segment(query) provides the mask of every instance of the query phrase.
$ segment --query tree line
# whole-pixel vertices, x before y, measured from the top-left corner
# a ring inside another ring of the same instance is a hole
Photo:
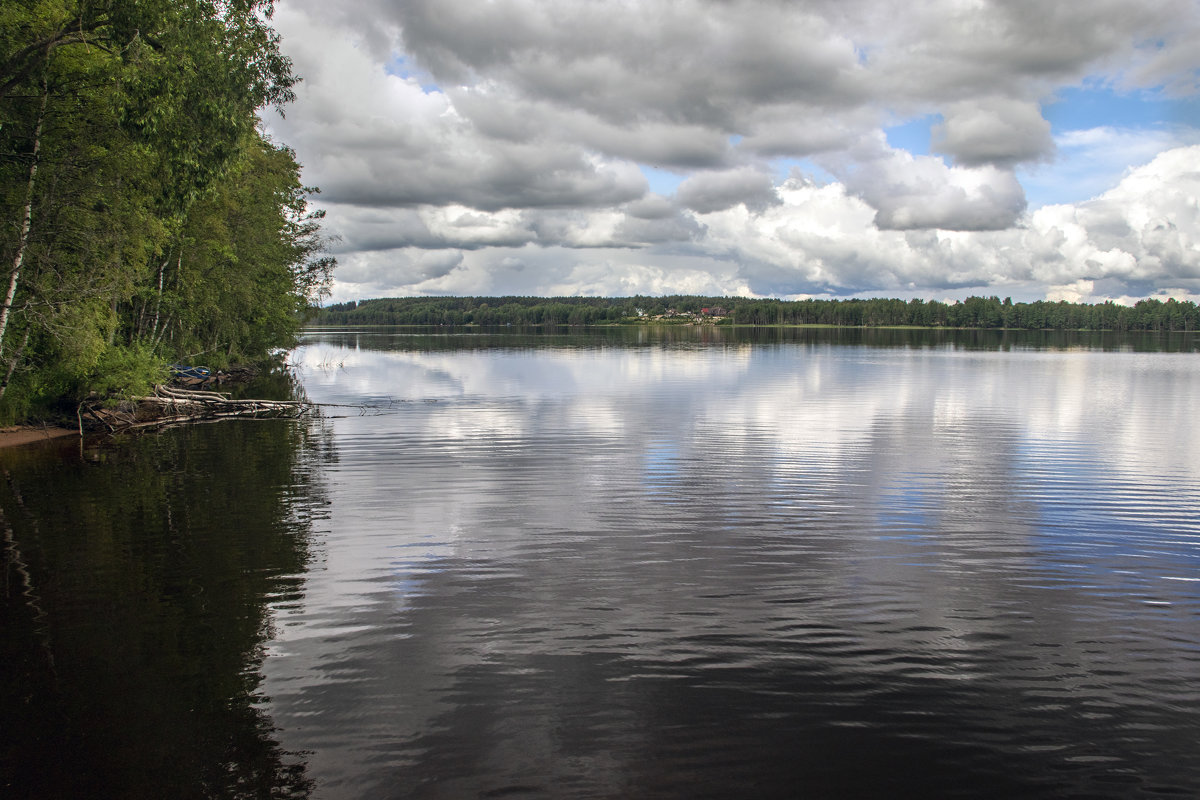
[[[675,313],[681,315],[701,315],[705,309],[724,309],[723,323],[745,325],[825,325],[859,327],[902,326],[995,329],[1127,331],[1200,331],[1200,307],[1189,301],[1145,299],[1129,306],[1108,302],[1097,304],[1042,301],[1014,303],[1010,298],[972,297],[951,303],[935,301],[888,299],[808,300],[794,301],[722,297],[676,296],[653,297],[637,296],[618,298],[578,297],[428,297],[384,298],[333,304],[318,311],[315,322],[327,325],[563,325],[609,324]]]
[[[161,376],[165,364],[182,359],[215,366],[259,357],[292,341],[304,311],[327,291],[334,260],[325,256],[320,212],[311,211],[294,152],[263,134],[257,112],[289,103],[297,79],[269,23],[274,0],[10,0],[0,7],[0,213],[2,218],[0,298],[0,420],[13,421],[94,392],[129,391]]]

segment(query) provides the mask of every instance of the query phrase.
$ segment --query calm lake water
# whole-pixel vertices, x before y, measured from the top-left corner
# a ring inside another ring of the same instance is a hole
[[[327,407],[309,421],[229,421],[108,442],[67,442],[0,452],[4,583],[0,613],[0,797],[616,798],[621,797],[1188,797],[1200,794],[1200,362],[1195,334],[1165,342],[1030,334],[687,329],[548,334],[316,330],[292,356],[302,392]]]

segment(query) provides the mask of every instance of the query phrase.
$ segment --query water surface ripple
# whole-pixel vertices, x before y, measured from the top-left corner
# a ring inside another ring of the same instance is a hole
[[[298,594],[279,599],[263,672],[270,711],[284,747],[305,753],[318,797],[1126,797],[1200,794],[1200,425],[1200,364],[1194,354],[1018,349],[902,348],[724,341],[504,343],[465,336],[452,340],[366,333],[311,335],[295,357],[308,395],[319,402],[376,405],[370,413],[327,411],[334,452],[324,474],[329,513],[315,532],[319,552]]]

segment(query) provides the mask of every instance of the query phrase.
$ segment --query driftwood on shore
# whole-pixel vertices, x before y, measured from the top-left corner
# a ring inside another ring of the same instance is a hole
[[[179,423],[235,417],[300,417],[316,406],[305,401],[283,400],[232,399],[228,393],[181,389],[158,385],[152,395],[129,398],[112,407],[98,402],[79,406],[79,422],[81,431],[85,428],[112,432],[164,426]]]

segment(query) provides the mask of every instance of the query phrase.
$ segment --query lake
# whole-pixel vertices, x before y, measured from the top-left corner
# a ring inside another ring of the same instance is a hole
[[[106,441],[64,441],[0,451],[4,580],[0,661],[0,795],[7,797],[617,798],[770,797],[1151,797],[1200,795],[1200,363],[1197,335],[1130,339],[1073,334],[680,327],[547,332],[436,330],[311,330],[290,357],[296,382],[279,375],[259,392],[300,393],[323,407],[307,421],[228,421]]]

